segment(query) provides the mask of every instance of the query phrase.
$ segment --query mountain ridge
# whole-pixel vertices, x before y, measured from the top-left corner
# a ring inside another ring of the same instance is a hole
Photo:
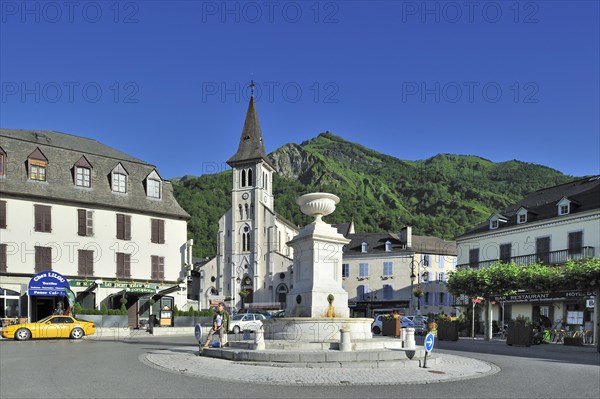
[[[331,192],[339,196],[341,200],[335,212],[325,219],[330,223],[344,223],[354,219],[357,232],[398,232],[404,225],[411,225],[415,234],[436,236],[440,238],[451,239],[485,220],[491,213],[496,212],[517,201],[530,192],[575,179],[549,167],[516,160],[494,162],[476,155],[438,154],[425,160],[409,161],[390,156],[346,140],[330,132],[325,132],[299,144],[293,143],[285,144],[268,155],[276,170],[272,186],[276,212],[294,224],[303,225],[311,221],[299,209],[295,202],[298,196],[308,192],[319,191]],[[230,206],[231,175],[232,170],[198,177],[187,176],[172,179],[177,200],[192,217],[188,225],[189,235],[202,245],[194,247],[196,256],[212,256],[215,252],[218,219]]]

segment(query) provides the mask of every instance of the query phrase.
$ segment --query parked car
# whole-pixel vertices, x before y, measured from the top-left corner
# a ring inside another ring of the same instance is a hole
[[[238,333],[245,330],[255,331],[260,328],[262,324],[262,320],[266,319],[265,315],[254,313],[246,313],[242,314],[237,314],[231,317],[230,320],[229,327],[230,331],[237,334]]]
[[[16,324],[5,327],[2,332],[2,337],[9,339],[13,338],[17,340],[23,340],[43,338],[66,338],[79,339],[86,335],[91,335],[95,333],[95,326],[93,322],[77,319],[71,316],[57,315],[51,315],[37,322]]]
[[[423,335],[427,332],[428,316],[417,315],[415,316],[406,316],[414,323],[415,333],[419,334]]]
[[[374,320],[374,321],[371,326],[372,333],[375,334],[380,334],[382,330],[383,318],[387,315],[378,315]],[[411,320],[406,317],[402,316],[401,319],[401,328],[413,327],[415,326],[413,322]]]
[[[281,310],[276,312],[271,316],[277,318],[284,317],[285,317],[285,310]]]

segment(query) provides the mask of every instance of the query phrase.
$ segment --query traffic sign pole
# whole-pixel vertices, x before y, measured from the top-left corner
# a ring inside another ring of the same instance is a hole
[[[426,351],[422,368],[427,368],[427,359],[428,355],[432,350],[434,346],[435,339],[434,335],[431,332],[427,334],[425,338],[424,347]]]

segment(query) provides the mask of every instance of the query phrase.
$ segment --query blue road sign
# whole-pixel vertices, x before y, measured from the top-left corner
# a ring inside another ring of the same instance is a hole
[[[425,350],[429,353],[433,349],[434,345],[435,338],[433,334],[431,332],[426,335],[424,344]]]

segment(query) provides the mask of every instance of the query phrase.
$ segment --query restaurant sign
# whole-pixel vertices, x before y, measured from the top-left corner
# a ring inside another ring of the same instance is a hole
[[[492,301],[501,302],[523,302],[546,301],[556,300],[575,299],[582,299],[594,295],[594,293],[587,293],[579,291],[563,291],[561,292],[531,293],[522,293],[510,295],[496,296],[491,297]]]

